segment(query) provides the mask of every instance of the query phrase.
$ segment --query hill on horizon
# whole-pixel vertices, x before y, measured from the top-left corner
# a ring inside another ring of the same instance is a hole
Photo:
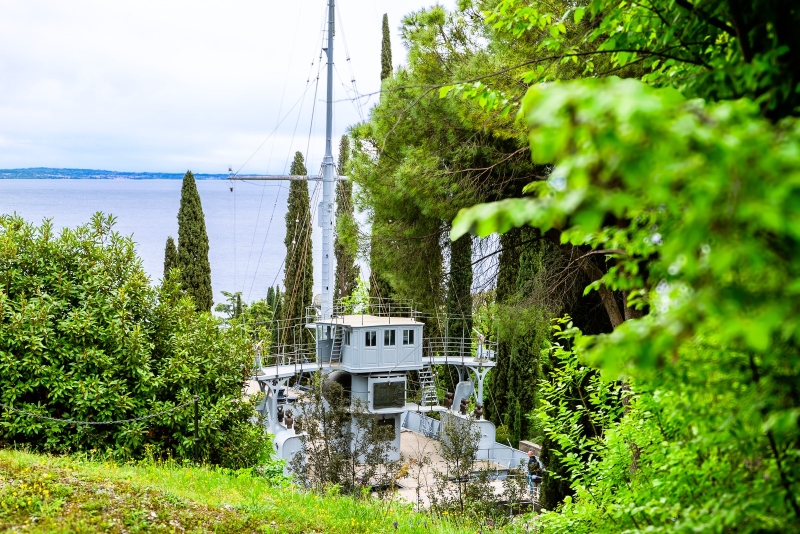
[[[0,179],[126,179],[133,180],[156,179],[183,179],[184,173],[133,172],[126,172],[88,169],[71,169],[38,167],[36,168],[12,169],[0,169]],[[196,179],[204,180],[227,179],[228,174],[195,174]]]

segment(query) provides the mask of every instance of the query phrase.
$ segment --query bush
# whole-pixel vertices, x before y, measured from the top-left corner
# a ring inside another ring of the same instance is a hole
[[[191,299],[181,293],[175,273],[159,287],[152,287],[130,239],[113,231],[114,217],[97,214],[84,226],[55,235],[49,220],[36,227],[15,216],[0,216],[0,401],[7,406],[55,418],[85,421],[105,421],[138,418],[191,402],[194,394],[200,396],[200,447],[203,460],[233,468],[250,466],[265,458],[270,446],[266,434],[251,422],[254,414],[252,403],[242,398],[242,389],[253,357],[248,342],[232,329],[220,329],[218,320],[208,313],[196,313]],[[0,441],[26,445],[36,450],[61,453],[95,450],[108,451],[120,459],[141,457],[146,444],[159,455],[183,459],[193,456],[193,409],[191,405],[151,419],[115,425],[87,426],[48,421],[2,408],[0,415]]]

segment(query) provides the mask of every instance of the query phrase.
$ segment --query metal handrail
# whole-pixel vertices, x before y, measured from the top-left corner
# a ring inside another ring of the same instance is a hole
[[[480,344],[475,340],[470,338],[461,339],[442,337],[440,338],[426,338],[423,347],[423,357],[453,357],[454,359],[471,357],[493,360],[498,346],[497,341],[485,341]]]
[[[415,309],[413,300],[407,299],[387,299],[375,297],[368,297],[354,302],[338,301],[330,311],[331,320],[335,321],[337,317],[348,315],[369,315],[383,317],[408,317],[416,320],[423,315]],[[307,306],[305,310],[305,323],[312,323],[318,321],[321,317],[323,311],[314,306]]]

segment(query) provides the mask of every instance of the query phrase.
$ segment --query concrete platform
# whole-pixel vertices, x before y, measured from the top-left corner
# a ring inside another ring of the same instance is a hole
[[[447,467],[439,451],[440,442],[436,440],[404,428],[401,433],[400,441],[401,445],[401,454],[405,462],[406,475],[397,481],[401,488],[397,490],[397,495],[404,500],[425,509],[431,505],[428,493],[435,483],[434,469],[440,472],[446,471]],[[507,467],[488,461],[480,461],[474,463],[474,472],[489,468],[505,477],[508,473]],[[497,479],[488,483],[499,498],[503,493],[504,485],[503,480]]]

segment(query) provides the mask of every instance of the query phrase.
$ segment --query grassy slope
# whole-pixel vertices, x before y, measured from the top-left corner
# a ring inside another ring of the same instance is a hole
[[[454,523],[434,521],[396,502],[366,502],[338,496],[319,496],[289,488],[272,487],[263,479],[244,472],[231,474],[208,468],[176,467],[153,465],[120,465],[33,454],[9,450],[0,450],[0,532],[237,532],[428,532],[443,533],[464,531]]]

